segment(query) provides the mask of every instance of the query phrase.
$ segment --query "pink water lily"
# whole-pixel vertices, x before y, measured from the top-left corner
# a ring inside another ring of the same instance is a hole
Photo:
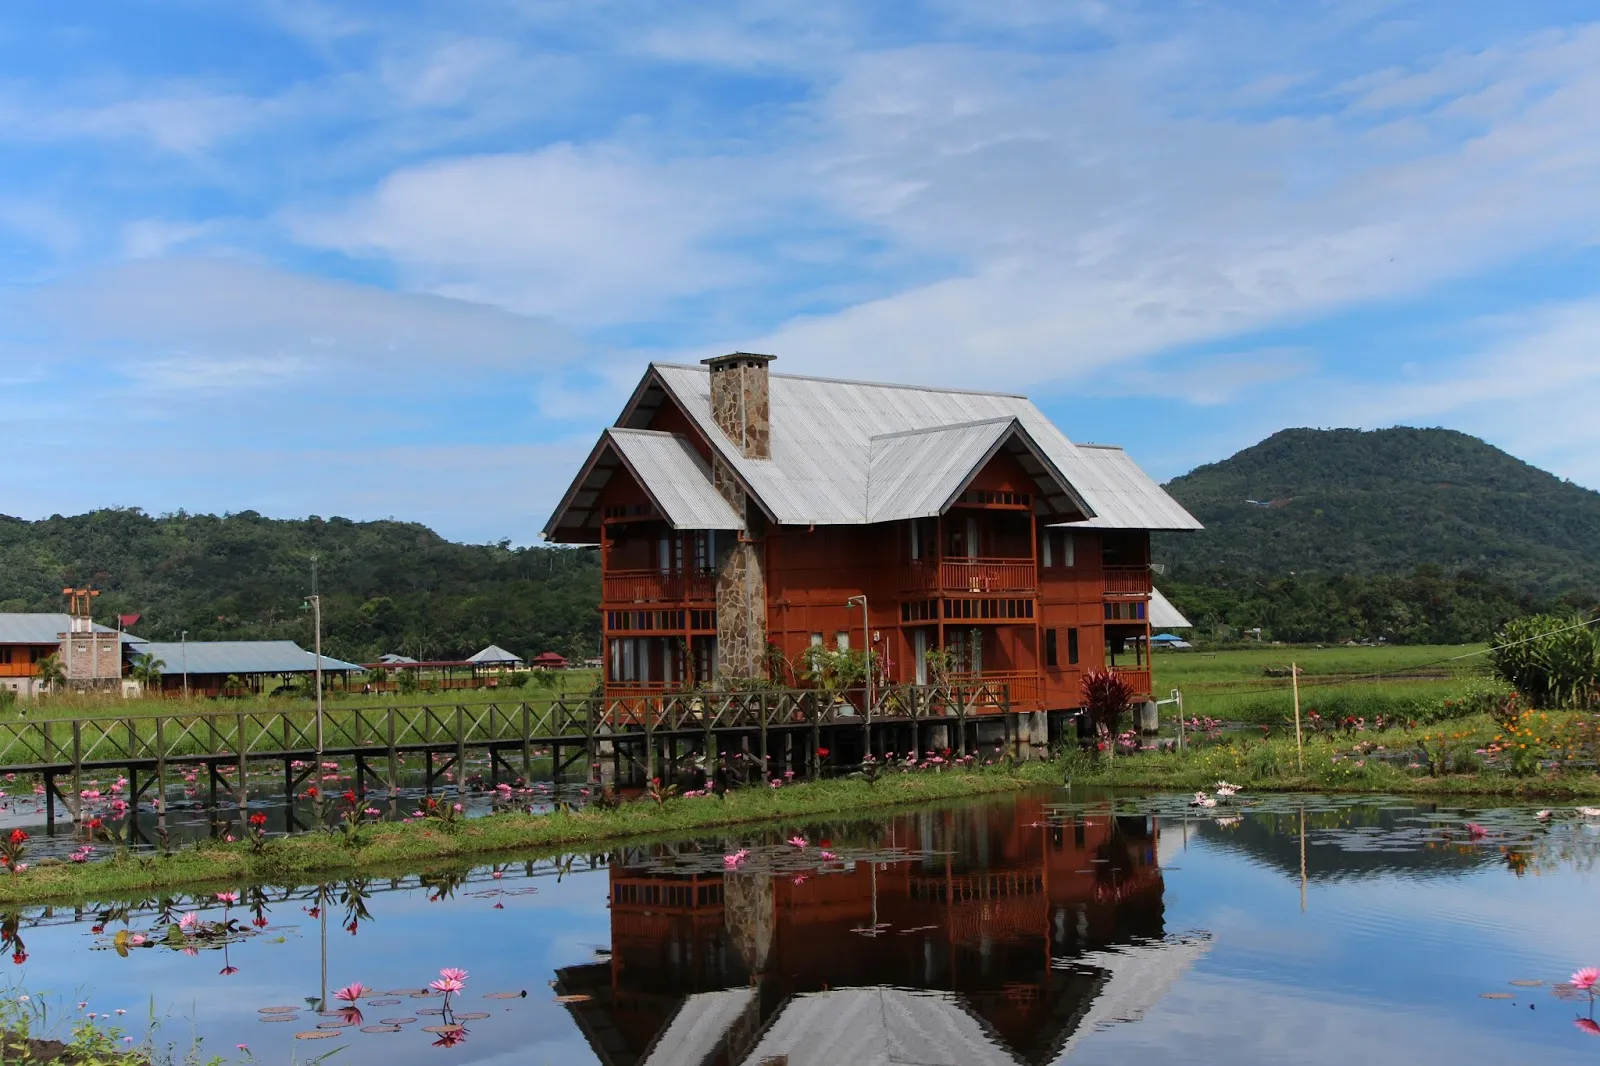
[[[181,930],[186,931],[191,931],[197,927],[199,923],[198,915],[191,913],[186,913],[180,917],[178,924]]]
[[[735,852],[724,856],[723,860],[726,867],[735,868],[742,864],[749,855],[749,850],[742,848]]]
[[[220,902],[226,905],[236,904],[239,900],[239,893],[235,892],[221,892],[216,894],[215,898]]]
[[[464,982],[458,979],[452,978],[440,978],[430,983],[430,987],[438,991],[448,994],[461,991],[464,987]]]
[[[1585,967],[1574,973],[1571,978],[1572,985],[1579,990],[1593,993],[1595,984],[1600,980],[1600,968],[1592,967]]]
[[[809,846],[809,842],[802,836],[797,835],[788,839],[788,843],[797,848],[803,849]]]
[[[369,990],[358,981],[348,986],[337,990],[333,994],[335,998],[347,1002],[355,1002],[362,998]]]
[[[445,968],[440,970],[440,975],[442,979],[464,982],[468,979],[469,973],[465,969],[451,968]]]

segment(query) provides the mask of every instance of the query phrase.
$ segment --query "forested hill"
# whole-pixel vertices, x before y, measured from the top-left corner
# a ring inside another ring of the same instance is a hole
[[[325,652],[364,663],[391,651],[423,659],[462,658],[493,642],[526,657],[548,649],[582,658],[597,655],[599,574],[597,554],[583,550],[466,545],[449,542],[422,525],[392,521],[358,522],[342,519],[271,520],[249,511],[224,517],[182,514],[154,517],[135,509],[116,509],[32,522],[0,516],[0,611],[65,610],[61,588],[85,583],[102,590],[95,617],[107,623],[118,613],[142,613],[136,633],[154,640],[174,640],[186,629],[190,639],[290,639],[311,647],[310,613],[300,609],[311,587],[313,557],[323,602]]]
[[[1375,431],[1291,429],[1169,482],[1167,489],[1206,525],[1203,533],[1158,536],[1154,558],[1169,565],[1167,584],[1180,588],[1180,604],[1239,625],[1277,624],[1286,639],[1326,639],[1367,635],[1417,639],[1480,639],[1504,617],[1560,601],[1576,607],[1592,607],[1600,587],[1600,494],[1560,479],[1467,434],[1442,429],[1397,428]]]

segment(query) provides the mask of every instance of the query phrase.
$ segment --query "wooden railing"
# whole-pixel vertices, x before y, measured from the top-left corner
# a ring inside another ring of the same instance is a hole
[[[1149,667],[1133,668],[1113,667],[1114,672],[1126,680],[1136,695],[1147,696],[1151,695],[1153,682],[1152,673]]]
[[[631,571],[616,571],[605,574],[603,580],[603,600],[608,604],[653,602],[692,603],[716,603],[716,579],[712,574],[679,571],[635,570]]]
[[[1103,588],[1105,596],[1149,596],[1152,587],[1149,567],[1145,566],[1106,566],[1103,575]]]
[[[1029,704],[1042,699],[1041,681],[1037,673],[1017,672],[985,672],[981,674],[962,673],[950,675],[955,685],[968,687],[989,686],[994,687],[1005,686],[1011,705]]]
[[[29,662],[13,662],[9,663],[0,663],[0,677],[29,677],[35,675],[37,671],[36,664]]]
[[[938,591],[973,593],[1002,592],[1033,592],[1037,586],[1036,568],[1030,559],[984,559],[980,558],[914,562],[903,568],[902,589],[909,592]]]

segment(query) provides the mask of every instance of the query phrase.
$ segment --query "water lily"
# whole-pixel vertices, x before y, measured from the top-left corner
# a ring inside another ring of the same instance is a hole
[[[191,913],[186,913],[180,917],[178,924],[180,929],[186,932],[194,930],[199,924],[199,918],[197,914]]]
[[[802,836],[797,835],[788,839],[788,843],[797,848],[803,849],[809,846],[809,842]]]
[[[469,974],[467,970],[455,968],[445,968],[440,971],[441,978],[463,982],[467,981]]]
[[[723,859],[725,866],[729,868],[736,868],[744,862],[749,854],[749,849],[742,848],[733,853],[725,855]]]
[[[1574,1023],[1577,1028],[1582,1031],[1592,1035],[1600,1035],[1600,1024],[1594,1020],[1589,1018],[1577,1018]]]
[[[1552,817],[1552,811],[1548,809],[1541,809],[1535,813],[1536,820],[1547,821]]]
[[[235,904],[239,901],[240,897],[238,892],[221,892],[216,894],[215,898],[225,905],[231,905]]]
[[[362,998],[369,990],[358,981],[336,991],[332,994],[337,999],[352,1003]]]
[[[1600,980],[1600,968],[1592,967],[1585,967],[1574,973],[1571,978],[1572,985],[1579,990],[1593,994],[1596,982]]]
[[[1465,827],[1473,839],[1481,839],[1487,835],[1487,831],[1482,825],[1471,822],[1467,822]]]
[[[1600,818],[1600,808],[1588,807],[1579,807],[1576,812],[1581,816],[1587,819],[1593,819]]]

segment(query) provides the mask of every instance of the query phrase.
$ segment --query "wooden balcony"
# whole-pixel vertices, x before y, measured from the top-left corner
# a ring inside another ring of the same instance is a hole
[[[952,673],[951,683],[957,687],[1005,687],[1009,702],[1014,709],[1028,709],[1027,705],[1035,704],[1043,698],[1041,680],[1037,673],[1017,672],[986,672],[980,674],[968,673]]]
[[[647,570],[612,571],[603,576],[603,601],[608,604],[665,602],[674,603],[699,603],[714,604],[716,600],[716,580],[713,574],[677,571]]]
[[[14,662],[10,663],[0,663],[0,677],[27,677],[34,676],[37,672],[37,665],[30,662]]]
[[[979,558],[916,562],[906,565],[902,575],[902,590],[908,592],[994,593],[1031,593],[1037,589],[1037,574],[1035,564],[1029,559]]]
[[[1147,667],[1133,668],[1113,667],[1114,672],[1126,680],[1131,687],[1135,695],[1149,697],[1152,692],[1153,679],[1151,669]]]
[[[1106,566],[1103,573],[1103,587],[1104,595],[1110,597],[1149,597],[1152,587],[1150,571],[1148,566]]]

